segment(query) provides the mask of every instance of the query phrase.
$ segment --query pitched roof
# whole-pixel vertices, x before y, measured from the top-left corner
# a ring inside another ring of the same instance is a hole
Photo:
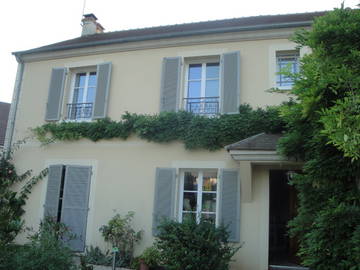
[[[271,134],[262,133],[255,135],[235,143],[224,147],[227,151],[233,150],[256,150],[275,151],[276,149],[277,143],[282,134]]]
[[[4,144],[6,131],[8,118],[9,113],[11,104],[9,103],[0,102],[0,146],[3,146]]]
[[[210,21],[191,23],[164,26],[111,32],[101,33],[84,36],[24,51],[14,52],[15,55],[20,55],[33,53],[63,50],[88,47],[92,46],[113,44],[137,41],[152,40],[167,38],[182,37],[197,35],[214,34],[221,33],[268,29],[292,27],[303,27],[310,26],[315,17],[324,15],[327,11],[321,11],[317,12],[302,13],[278,15],[270,15],[247,17]]]

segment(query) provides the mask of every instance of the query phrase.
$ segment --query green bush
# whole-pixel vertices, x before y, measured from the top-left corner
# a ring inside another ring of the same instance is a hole
[[[140,261],[143,261],[146,265],[150,267],[150,269],[154,269],[158,267],[163,264],[162,261],[161,257],[161,253],[159,249],[155,246],[151,246],[151,247],[146,248],[143,253],[139,256],[135,258],[131,264],[131,268],[135,269],[139,269],[140,263]]]
[[[102,234],[106,242],[108,242],[114,247],[118,248],[119,252],[118,255],[121,267],[129,266],[133,258],[134,245],[141,240],[142,235],[142,231],[135,232],[135,231],[132,227],[132,220],[134,216],[134,212],[129,212],[123,217],[119,214],[117,214],[109,221],[107,225],[103,225],[99,230]]]
[[[102,250],[98,247],[88,246],[90,247],[86,247],[85,253],[83,257],[86,263],[90,264],[99,265],[103,265],[107,266],[111,265],[112,261],[112,256],[109,251],[107,251],[104,253],[103,254]]]
[[[73,254],[69,247],[67,247],[63,240],[71,238],[71,235],[64,224],[54,222],[51,217],[46,217],[41,223],[38,231],[29,237],[30,242],[17,250],[11,260],[12,269],[23,270],[67,270],[76,269],[73,259]]]
[[[159,234],[155,244],[160,251],[165,268],[169,270],[227,270],[232,257],[240,247],[233,245],[228,242],[228,233],[225,227],[215,227],[213,223],[203,219],[198,225],[194,219],[186,219],[181,223],[174,221],[163,221],[159,227]]]

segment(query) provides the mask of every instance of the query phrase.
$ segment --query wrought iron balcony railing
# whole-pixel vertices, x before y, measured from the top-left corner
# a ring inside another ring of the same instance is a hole
[[[93,105],[93,103],[69,103],[71,104],[67,104],[67,119],[70,120],[86,120],[91,119],[92,115]]]
[[[219,97],[201,97],[197,98],[184,98],[185,108],[186,111],[193,112],[194,114],[205,115],[212,116],[210,115],[215,115],[219,113]]]

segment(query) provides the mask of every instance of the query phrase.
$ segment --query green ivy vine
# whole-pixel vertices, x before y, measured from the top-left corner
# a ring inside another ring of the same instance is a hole
[[[227,145],[262,132],[273,133],[277,133],[283,131],[284,127],[284,123],[280,117],[278,107],[268,107],[264,109],[260,108],[254,109],[247,104],[239,106],[239,113],[235,114],[220,115],[215,117],[207,117],[196,115],[192,113],[184,111],[174,112],[164,112],[154,115],[149,115],[130,113],[125,113],[120,121],[114,121],[110,119],[105,119],[94,122],[70,122],[48,123],[33,129],[33,131],[39,141],[46,144],[56,141],[75,141],[85,138],[95,142],[104,139],[113,139],[115,138],[125,140],[132,135],[136,135],[141,138],[151,142],[164,143],[174,141],[180,141],[184,143],[186,149],[190,150],[197,149],[206,149],[212,151],[217,150]]]

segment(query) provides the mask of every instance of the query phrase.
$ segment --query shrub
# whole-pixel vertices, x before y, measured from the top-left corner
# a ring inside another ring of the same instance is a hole
[[[150,269],[154,269],[162,265],[161,253],[159,249],[158,250],[156,246],[153,246],[146,248],[142,254],[134,259],[131,265],[131,268],[135,269],[139,269],[140,263],[140,261],[143,261],[146,265],[150,267]]]
[[[134,216],[134,212],[129,212],[123,217],[119,214],[117,214],[109,221],[107,225],[104,225],[99,229],[103,236],[105,241],[109,242],[112,246],[119,249],[119,256],[122,261],[121,266],[128,266],[132,260],[133,256],[134,245],[141,240],[142,235],[142,231],[135,232],[131,225],[132,220]]]
[[[14,255],[12,265],[12,269],[23,270],[65,270],[76,269],[73,259],[72,251],[66,245],[62,239],[71,239],[71,235],[64,224],[55,222],[50,217],[46,217],[41,223],[38,231],[29,237],[30,242],[19,249]]]
[[[159,227],[159,234],[155,244],[161,252],[161,258],[163,259],[165,268],[169,270],[227,270],[232,257],[236,253],[240,247],[233,245],[228,242],[228,238],[229,234],[224,226],[215,227],[213,223],[203,219],[198,225],[194,219],[186,219],[181,223],[174,221],[163,221]]]

